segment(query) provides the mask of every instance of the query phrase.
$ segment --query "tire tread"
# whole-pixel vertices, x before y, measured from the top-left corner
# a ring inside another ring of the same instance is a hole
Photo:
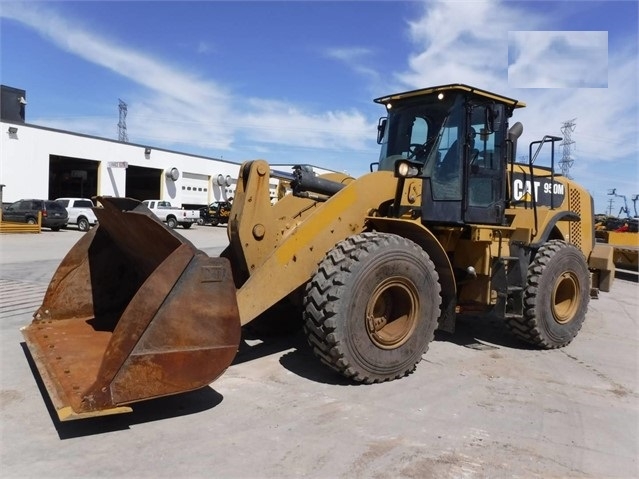
[[[392,246],[413,247],[416,254],[423,255],[426,261],[431,262],[424,251],[415,244],[395,235],[366,232],[350,237],[340,242],[330,251],[319,265],[316,273],[307,284],[304,297],[304,328],[308,342],[313,352],[322,362],[346,377],[358,382],[370,384],[400,378],[415,370],[415,364],[391,377],[381,377],[367,374],[350,364],[345,353],[346,348],[336,331],[336,319],[338,314],[336,300],[349,294],[344,279],[360,260],[374,251]],[[427,341],[425,353],[434,333],[434,326]],[[437,297],[439,301],[436,306],[438,310],[441,302],[441,297],[438,291]]]

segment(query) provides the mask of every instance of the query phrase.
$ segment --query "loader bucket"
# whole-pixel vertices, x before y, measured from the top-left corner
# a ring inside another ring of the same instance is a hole
[[[22,329],[25,340],[61,421],[132,411],[128,404],[138,401],[198,389],[211,383],[230,365],[237,351],[240,339],[240,320],[230,264],[226,258],[211,258],[165,226],[143,205],[136,201],[124,198],[98,198],[104,207],[95,209],[99,225],[83,236],[62,261],[52,279],[41,306],[35,314],[32,323]]]

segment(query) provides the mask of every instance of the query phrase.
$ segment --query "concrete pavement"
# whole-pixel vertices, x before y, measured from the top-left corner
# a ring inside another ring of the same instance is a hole
[[[314,359],[301,333],[247,338],[231,368],[211,386],[192,393],[141,403],[129,414],[61,424],[50,409],[46,393],[27,360],[19,328],[30,321],[62,256],[83,233],[71,230],[56,233],[45,230],[39,235],[0,235],[0,412],[0,469],[2,477],[79,477],[370,478],[459,478],[638,477],[639,432],[638,349],[639,288],[636,282],[616,280],[612,291],[591,302],[586,322],[575,341],[565,349],[546,351],[531,349],[513,339],[502,324],[494,319],[461,322],[455,335],[438,335],[415,372],[404,379],[377,385],[352,385]],[[202,226],[178,231],[209,254],[218,254],[226,244],[225,228]]]

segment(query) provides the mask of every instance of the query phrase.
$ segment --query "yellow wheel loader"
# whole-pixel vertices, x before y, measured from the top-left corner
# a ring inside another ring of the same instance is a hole
[[[378,125],[379,161],[371,165],[371,172],[357,179],[338,172],[319,176],[303,166],[289,172],[275,171],[262,159],[242,164],[228,226],[229,245],[219,258],[210,258],[157,219],[139,201],[123,198],[98,198],[104,207],[95,209],[100,224],[79,241],[62,261],[31,324],[23,328],[24,337],[61,421],[130,411],[132,402],[198,389],[211,383],[231,364],[239,346],[242,326],[283,302],[298,306],[311,349],[324,364],[356,382],[373,383],[400,378],[414,370],[437,329],[453,331],[457,316],[491,314],[503,318],[517,337],[541,348],[558,348],[571,342],[582,326],[591,295],[610,288],[614,272],[610,248],[595,244],[592,199],[584,189],[554,171],[554,157],[546,167],[534,165],[537,158],[560,138],[548,136],[530,145],[528,162],[515,163],[517,140],[523,131],[521,123],[508,124],[515,109],[525,106],[519,101],[465,85],[453,84],[396,94],[374,100],[387,110]],[[271,205],[269,188],[273,176],[290,186],[290,192]]]

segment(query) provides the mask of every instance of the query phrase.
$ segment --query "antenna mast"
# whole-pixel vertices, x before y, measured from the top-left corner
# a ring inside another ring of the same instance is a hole
[[[118,140],[121,142],[129,142],[127,131],[126,121],[127,111],[127,104],[122,100],[118,98],[119,104],[119,121],[117,125],[118,129]]]

